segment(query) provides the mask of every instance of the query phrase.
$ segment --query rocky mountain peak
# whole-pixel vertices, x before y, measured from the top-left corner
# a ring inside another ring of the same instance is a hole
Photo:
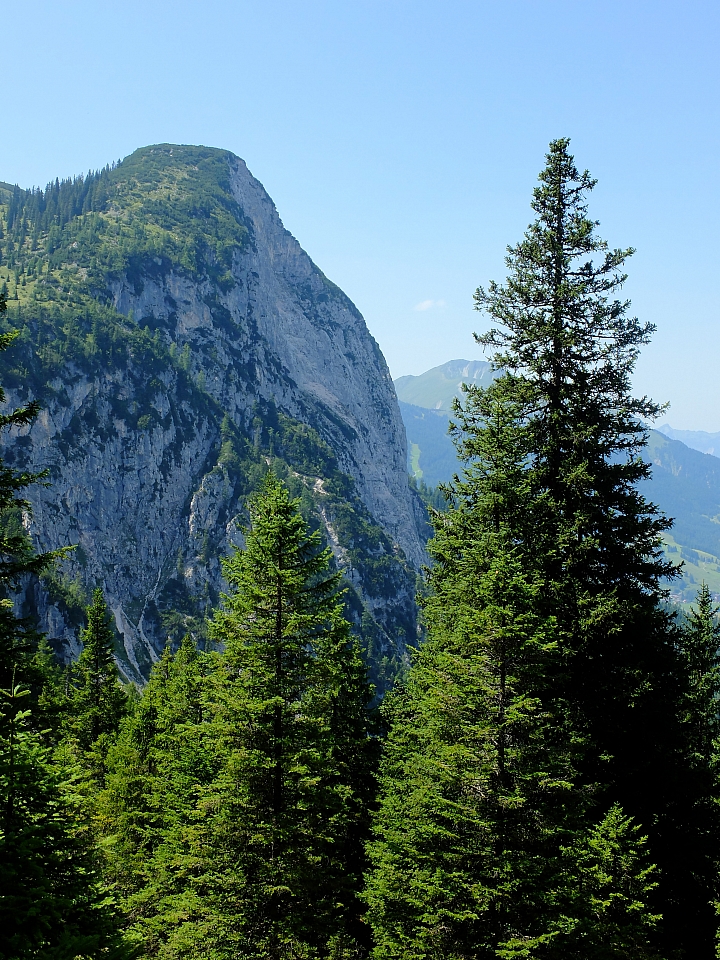
[[[7,453],[29,466],[51,468],[52,486],[35,494],[32,535],[45,546],[80,545],[63,576],[85,588],[104,585],[124,644],[128,673],[143,674],[171,631],[196,620],[217,598],[222,585],[218,559],[238,536],[235,521],[263,469],[273,461],[303,497],[308,513],[323,527],[356,594],[356,620],[364,623],[372,656],[400,656],[414,633],[414,571],[425,561],[422,507],[407,482],[405,433],[388,368],[358,309],[319,269],[283,225],[270,197],[237,156],[219,149],[166,144],[142,148],[117,165],[86,178],[49,184],[46,191],[5,194],[3,255],[12,297],[7,323],[22,330],[21,347],[3,358],[0,374],[16,402],[37,395],[45,409],[34,425],[8,442]],[[76,633],[57,582],[53,589],[37,588],[36,604],[70,648]]]

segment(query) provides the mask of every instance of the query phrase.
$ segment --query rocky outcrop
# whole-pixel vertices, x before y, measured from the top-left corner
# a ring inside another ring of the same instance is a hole
[[[302,419],[310,415],[321,425],[321,433],[332,441],[342,467],[355,479],[359,494],[371,513],[417,565],[424,561],[424,546],[418,533],[413,498],[407,482],[405,432],[387,363],[355,305],[322,273],[283,225],[270,197],[240,159],[229,154],[232,193],[243,211],[248,240],[233,258],[234,287],[226,293],[210,282],[196,283],[173,272],[143,279],[142,290],[128,280],[112,284],[113,301],[117,311],[168,330],[178,347],[191,346],[192,373],[204,372],[205,390],[233,417],[244,414],[257,395],[272,400],[281,408]]]
[[[108,273],[96,298],[112,311],[130,339],[126,350],[101,366],[70,359],[46,386],[41,414],[34,423],[5,439],[5,453],[19,465],[50,469],[52,486],[33,490],[32,534],[43,548],[79,544],[64,577],[104,586],[124,647],[123,666],[128,676],[140,679],[177,624],[203,614],[222,588],[219,558],[239,536],[235,520],[252,485],[248,456],[240,463],[232,451],[239,442],[254,453],[256,464],[280,454],[307,491],[339,562],[356,591],[358,623],[363,610],[372,617],[380,638],[375,657],[401,652],[414,633],[414,573],[425,560],[420,506],[407,483],[405,433],[387,364],[355,306],[322,273],[283,226],[268,194],[237,157],[219,151],[227,164],[229,190],[246,233],[232,253],[232,267],[223,277],[193,274],[164,255],[141,254],[130,269]],[[333,470],[352,479],[343,505],[324,491],[322,471],[296,459],[293,425],[306,425],[334,460]],[[51,599],[34,601],[53,637],[69,652],[73,646],[66,608]],[[367,552],[376,572],[371,576],[358,558],[362,537],[340,521],[350,507],[364,531],[377,526],[385,533]],[[28,398],[22,387],[9,393],[10,402]],[[81,262],[77,268],[83,281],[94,265]],[[177,164],[193,162],[180,152]],[[114,174],[122,183],[122,164]]]

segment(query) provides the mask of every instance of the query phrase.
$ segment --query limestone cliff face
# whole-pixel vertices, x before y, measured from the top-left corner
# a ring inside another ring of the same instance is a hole
[[[374,635],[369,655],[378,659],[403,654],[404,644],[414,638],[414,573],[425,560],[421,508],[407,482],[405,433],[387,364],[355,306],[322,273],[283,226],[270,198],[239,158],[225,152],[165,145],[139,151],[109,174],[96,210],[67,221],[60,238],[48,228],[46,274],[41,267],[9,312],[9,323],[23,330],[20,346],[32,373],[27,384],[8,372],[10,404],[38,395],[44,407],[36,422],[4,440],[10,462],[50,470],[52,486],[33,491],[29,530],[43,548],[78,543],[64,576],[104,587],[125,647],[124,666],[129,676],[141,677],[180,620],[201,616],[222,589],[219,559],[240,536],[235,522],[264,465],[275,457],[305,499],[354,589],[355,619]],[[157,214],[158,195],[171,211],[174,198],[193,209],[187,230],[205,230],[204,261],[192,270],[178,253],[184,225],[173,221],[170,240],[133,251],[131,230],[159,231],[167,221]],[[34,605],[56,641],[75,652],[77,630],[57,579],[45,589],[34,588]],[[214,247],[214,220],[229,213],[237,224],[238,241]],[[194,197],[193,170],[210,182],[220,212]],[[53,331],[62,360],[48,372],[47,330]],[[120,260],[107,259],[115,236],[125,252]],[[46,300],[71,306],[44,307]]]
[[[230,155],[231,187],[249,230],[248,242],[233,257],[232,273],[237,285],[225,294],[209,283],[190,282],[171,272],[159,279],[146,279],[139,294],[128,281],[113,284],[114,305],[122,314],[132,314],[141,322],[150,317],[170,329],[178,347],[190,344],[193,372],[204,370],[206,390],[232,415],[242,411],[257,394],[270,400],[302,419],[311,410],[323,425],[323,435],[332,438],[342,467],[355,479],[359,493],[369,510],[416,564],[424,560],[424,547],[418,535],[413,499],[407,483],[405,432],[389,370],[379,348],[354,304],[322,274],[281,222],[273,202],[242,160]],[[255,381],[249,390],[234,362],[237,356],[252,363]],[[220,307],[221,323],[207,301],[214,296]]]

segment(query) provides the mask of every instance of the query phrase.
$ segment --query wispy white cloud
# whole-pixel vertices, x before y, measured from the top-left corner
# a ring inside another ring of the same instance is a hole
[[[435,308],[441,308],[445,306],[445,300],[439,300],[427,299],[416,304],[413,309],[416,311],[423,312]]]

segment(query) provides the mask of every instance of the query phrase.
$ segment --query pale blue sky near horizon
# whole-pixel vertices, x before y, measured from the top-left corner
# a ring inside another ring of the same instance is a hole
[[[720,307],[715,285],[718,272],[720,59],[717,54],[720,7],[716,2],[667,3],[662,0],[505,0],[501,3],[459,0],[302,0],[150,0],[105,4],[83,0],[28,0],[3,9],[4,124],[0,152],[0,179],[28,186],[95,168],[153,142],[198,143],[230,149],[243,158],[274,199],[284,223],[324,272],[355,301],[387,358],[393,377],[418,373],[450,359],[482,357],[471,336],[485,321],[471,309],[474,287],[503,277],[505,245],[517,241],[531,218],[530,197],[550,139],[569,135],[578,164],[600,179],[589,206],[610,246],[635,246],[625,292],[639,317],[657,323],[658,331],[637,365],[636,390],[672,404],[664,419],[677,428],[720,431]]]

